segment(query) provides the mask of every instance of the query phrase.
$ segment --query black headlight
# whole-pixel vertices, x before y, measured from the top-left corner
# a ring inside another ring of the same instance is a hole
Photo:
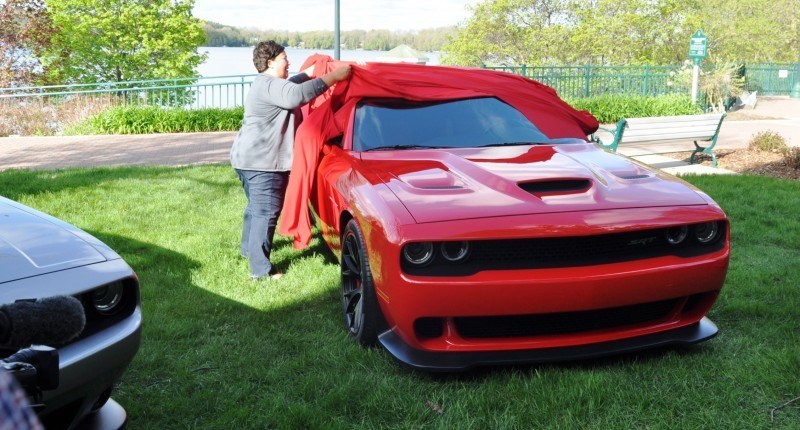
[[[455,242],[443,242],[440,248],[442,256],[449,262],[460,263],[466,260],[470,252],[470,246],[468,241],[457,241]]]
[[[699,243],[704,244],[710,244],[714,242],[719,238],[720,234],[720,230],[719,223],[715,222],[706,222],[708,223],[697,224],[694,228],[695,237]]]
[[[678,245],[684,242],[688,235],[688,227],[684,225],[685,226],[680,226],[670,227],[666,232],[666,238],[667,242],[671,245]]]
[[[424,266],[430,264],[434,256],[434,248],[432,242],[415,242],[404,245],[402,253],[406,261],[416,266]]]

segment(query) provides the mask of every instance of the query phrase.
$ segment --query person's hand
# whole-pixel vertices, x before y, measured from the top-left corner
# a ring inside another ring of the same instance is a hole
[[[350,65],[345,65],[337,68],[332,72],[335,76],[335,80],[336,82],[347,79],[351,74],[352,73],[352,69]]]
[[[309,78],[314,78],[314,64],[313,64],[307,68],[306,69],[301,71],[301,73],[305,73]]]
[[[329,87],[335,83],[347,79],[351,75],[352,69],[350,65],[345,65],[336,68],[331,72],[321,77],[325,83]]]

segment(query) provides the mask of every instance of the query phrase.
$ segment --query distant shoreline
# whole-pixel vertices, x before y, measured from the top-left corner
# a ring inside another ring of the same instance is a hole
[[[197,52],[209,54],[206,61],[197,67],[201,77],[208,77],[255,74],[256,72],[252,63],[252,47],[199,47]],[[322,50],[295,48],[286,48],[287,56],[290,62],[290,72],[297,72],[307,57],[314,54],[321,54],[333,57],[333,50]],[[344,50],[340,51],[340,59],[347,61],[361,61],[366,62],[375,61],[389,51],[359,50]],[[439,52],[422,52],[429,60],[427,65],[439,65]]]

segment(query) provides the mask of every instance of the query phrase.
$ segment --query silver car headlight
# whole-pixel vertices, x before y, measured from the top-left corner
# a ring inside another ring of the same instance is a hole
[[[121,309],[124,301],[124,289],[122,281],[117,281],[92,290],[91,301],[94,308],[98,313],[105,315],[110,315],[115,313]]]

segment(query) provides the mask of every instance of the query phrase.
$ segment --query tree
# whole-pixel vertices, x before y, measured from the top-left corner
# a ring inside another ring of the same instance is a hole
[[[193,0],[48,0],[52,22],[59,31],[42,57],[45,70],[51,80],[66,83],[78,83],[139,80],[197,76],[196,68],[206,57],[198,53],[196,48],[204,43],[205,36],[199,20],[192,16]]]
[[[622,65],[637,64],[678,64],[687,58],[689,37],[699,28],[709,36],[709,62],[795,62],[800,44],[800,9],[796,0],[486,0],[472,8],[473,14],[443,48],[444,63],[466,65],[489,64],[493,65],[602,64]]]
[[[0,87],[33,85],[42,72],[42,66],[38,58],[37,54],[50,44],[51,39],[55,31],[46,10],[44,0],[8,0],[0,2]]]
[[[445,52],[443,63],[476,66],[483,64],[542,64],[558,62],[565,40],[569,38],[570,20],[567,0],[491,0],[472,7],[473,15],[467,22],[443,48]]]
[[[723,62],[742,61],[757,63],[784,62],[797,62],[797,51],[800,46],[800,8],[797,0],[740,0],[736,1],[706,0],[697,20],[698,28],[702,28],[708,36],[708,50],[710,59]]]
[[[577,0],[571,4],[570,9],[575,21],[575,26],[570,36],[569,45],[565,50],[566,56],[565,61],[570,64],[598,63],[603,64],[629,65],[661,63],[669,64],[678,63],[687,57],[689,38],[697,28],[692,21],[698,10],[698,0],[594,0],[589,3]]]

